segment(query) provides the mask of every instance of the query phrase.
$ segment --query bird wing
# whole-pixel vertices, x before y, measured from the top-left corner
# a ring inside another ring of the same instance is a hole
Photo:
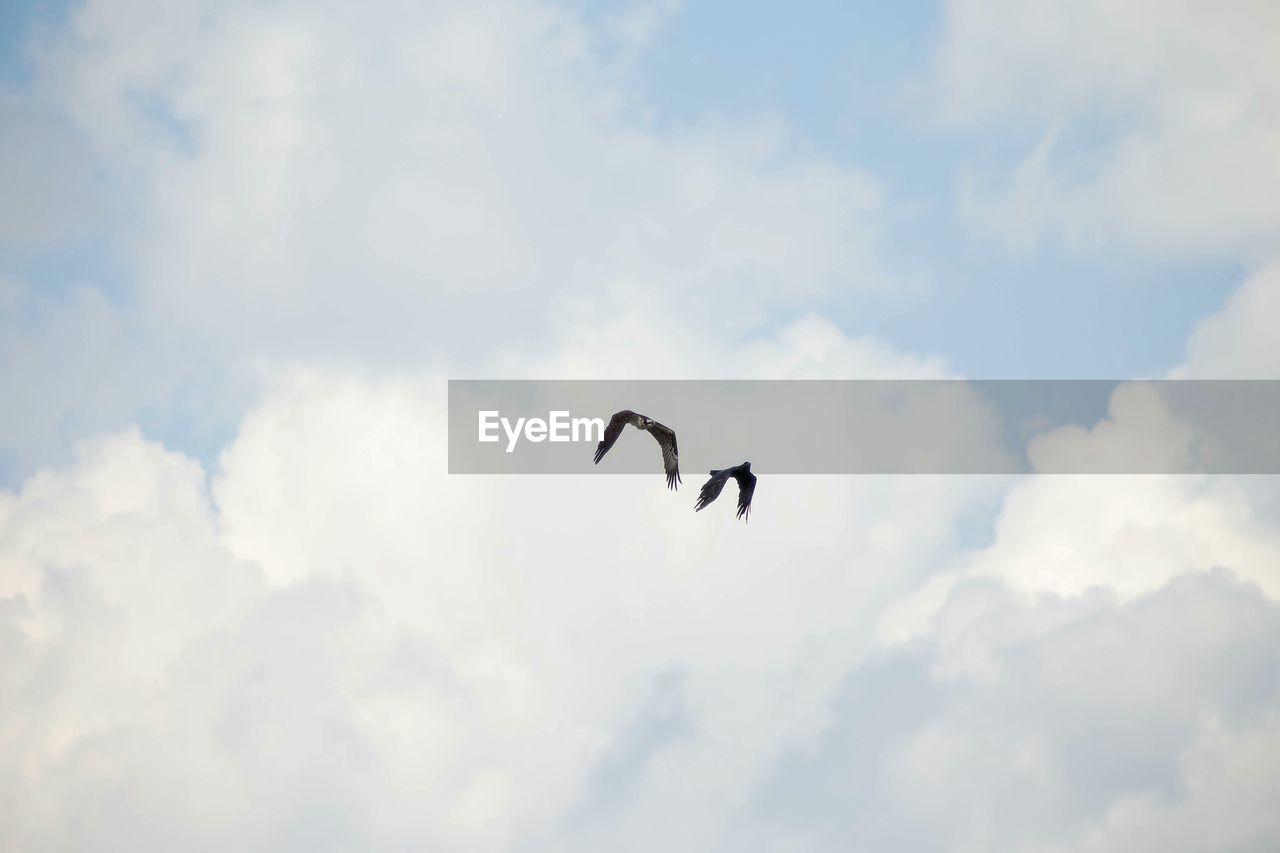
[[[681,481],[678,466],[678,449],[676,436],[673,430],[655,421],[650,427],[649,431],[658,443],[662,451],[664,467],[668,488],[676,489]]]
[[[634,413],[629,410],[623,410],[613,415],[604,433],[602,440],[598,443],[594,458],[594,462],[598,464],[608,451],[617,441],[629,419]]]
[[[745,521],[749,520],[750,506],[757,480],[756,476],[748,471],[735,471],[733,475],[739,487],[737,516]]]
[[[712,470],[710,478],[701,488],[695,507],[695,511],[700,511],[716,499],[719,495],[730,474],[729,470]]]

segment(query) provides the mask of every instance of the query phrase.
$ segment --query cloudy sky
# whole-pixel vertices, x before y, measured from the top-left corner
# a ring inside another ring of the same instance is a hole
[[[771,4],[704,0],[421,2],[18,0],[0,10],[0,821],[0,850],[493,851],[1270,851],[1280,839],[1280,484],[1270,477],[761,477],[750,526],[724,512],[675,513],[660,477],[450,478],[446,473],[446,378],[1280,377],[1280,6],[1269,0],[830,2]],[[1193,428],[1123,387],[1103,419],[1040,437],[1043,467],[1084,454],[1175,453]]]

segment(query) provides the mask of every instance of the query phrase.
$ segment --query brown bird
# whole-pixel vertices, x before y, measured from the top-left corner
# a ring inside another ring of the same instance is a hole
[[[664,468],[669,488],[676,489],[681,481],[678,466],[678,450],[675,432],[659,422],[630,410],[622,410],[613,415],[595,452],[594,461],[597,465],[608,451],[616,442],[627,423],[640,430],[649,432],[657,441],[662,451]]]

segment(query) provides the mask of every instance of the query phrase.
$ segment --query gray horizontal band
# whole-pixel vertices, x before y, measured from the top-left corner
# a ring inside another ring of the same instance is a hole
[[[1280,474],[1280,380],[650,380],[596,381],[450,380],[448,466],[451,474],[662,474],[661,453],[655,440],[629,426],[598,466],[592,463],[599,428],[614,412],[630,408],[672,428],[677,434],[681,472],[696,480],[708,470],[750,461],[757,474],[1153,474]]]

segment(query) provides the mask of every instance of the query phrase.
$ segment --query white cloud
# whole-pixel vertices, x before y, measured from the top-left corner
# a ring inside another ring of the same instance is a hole
[[[1280,607],[1226,571],[1181,577],[1123,605],[1101,588],[1086,596],[1021,598],[1000,581],[968,580],[956,586],[925,636],[854,669],[833,706],[834,723],[812,747],[789,755],[762,786],[758,812],[746,817],[740,839],[754,849],[788,849],[782,840],[807,844],[800,849],[840,848],[1049,851],[1084,850],[1264,850],[1280,842],[1280,830],[1267,805],[1275,785],[1264,775],[1276,748],[1277,683],[1272,677]]]
[[[607,28],[626,45],[635,46],[642,45],[650,40],[666,20],[679,12],[684,7],[684,0],[644,0],[644,2],[636,2],[628,5],[609,19]]]
[[[357,12],[287,5],[247,21],[240,3],[162,11],[100,1],[76,14],[75,34],[47,52],[45,76],[50,90],[95,143],[137,167],[140,208],[134,251],[143,311],[212,345],[278,353],[464,357],[473,363],[504,337],[535,344],[566,331],[555,319],[568,306],[598,322],[637,302],[658,306],[664,315],[717,321],[730,333],[758,323],[765,309],[804,294],[885,284],[889,277],[876,258],[878,188],[870,176],[795,153],[791,131],[770,119],[657,132],[622,108],[632,99],[626,71],[601,60],[599,37],[565,8],[513,2],[499,6],[384,4]]]
[[[1272,805],[1280,794],[1275,769],[1280,759],[1280,723],[1273,714],[1259,725],[1236,731],[1211,720],[1179,760],[1185,794],[1175,801],[1148,793],[1123,798],[1109,809],[1104,818],[1086,831],[1077,845],[1047,847],[1052,850],[1107,851],[1263,850],[1280,840],[1280,825]]]
[[[254,376],[264,390],[212,471],[129,430],[97,438],[0,499],[0,820],[14,849],[308,849],[828,849],[851,838],[875,849],[1140,849],[1144,843],[1242,849],[1275,841],[1264,772],[1275,764],[1275,653],[1280,554],[1270,485],[1219,479],[1034,479],[1016,484],[967,478],[764,479],[750,526],[725,513],[692,514],[689,494],[632,478],[451,478],[444,475],[444,372],[577,376],[935,377],[949,366],[846,334],[817,314],[770,326],[806,298],[892,280],[876,255],[880,189],[869,176],[801,154],[778,121],[709,122],[662,133],[634,118],[628,59],[601,60],[598,34],[561,6],[384,4],[360,8],[88,2],[45,51],[38,84],[134,196],[137,218],[121,243],[137,282],[136,310],[89,295],[36,301],[19,287],[0,289],[4,389],[30,416],[5,423],[1,440],[28,458],[190,391],[182,377],[208,369],[212,386]],[[955,114],[1000,116],[1032,105],[1046,124],[1103,109],[1118,122],[1138,111],[1084,188],[1066,180],[1049,141],[994,224],[1026,207],[1061,202],[1022,235],[1094,240],[1091,221],[1135,246],[1250,251],[1276,234],[1271,210],[1241,189],[1270,186],[1276,172],[1259,157],[1276,130],[1266,27],[1239,27],[1221,11],[1162,5],[1160,15],[1188,15],[1181,42],[1151,37],[1144,6],[1045,18],[1053,10],[1001,5],[1006,28],[983,31],[979,3],[955,4],[940,64]],[[1167,410],[1127,390],[1102,424],[1045,436],[1039,461],[1184,454],[1197,445]],[[1194,369],[1236,371],[1269,349],[1257,319],[1272,289],[1262,274],[1189,347]],[[990,545],[962,550],[956,527],[1002,497]],[[617,18],[609,37],[643,41],[669,7],[665,2]],[[226,418],[227,391],[207,391]]]
[[[767,332],[738,338],[726,337],[720,330],[696,327],[677,318],[667,321],[632,311],[598,326],[586,325],[570,335],[550,358],[528,364],[513,356],[509,358],[510,374],[521,373],[540,378],[629,378],[706,379],[710,378],[795,379],[935,379],[953,376],[942,359],[903,354],[872,337],[849,337],[832,321],[812,313]]]
[[[1048,236],[1084,252],[1112,245],[1141,250],[1162,258],[1228,254],[1253,258],[1273,254],[1280,238],[1280,219],[1271,200],[1280,194],[1280,168],[1273,153],[1280,145],[1280,55],[1273,49],[1280,24],[1274,4],[1252,0],[1213,4],[1189,2],[1085,3],[1067,7],[1049,2],[1019,3],[1006,0],[954,0],[946,6],[947,33],[936,57],[935,80],[941,114],[950,122],[991,132],[993,124],[1076,131],[1076,143],[1062,152],[1048,139],[1006,175],[969,184],[961,211],[975,227],[996,238],[1026,247]]]
[[[1273,476],[1217,476],[1180,474],[1215,458],[1204,425],[1175,410],[1153,384],[1121,383],[1113,390],[1106,415],[1093,425],[1064,425],[1031,438],[1027,451],[1035,475],[1012,481],[995,518],[992,544],[980,551],[956,556],[951,565],[906,598],[892,603],[881,617],[878,631],[882,643],[895,646],[926,633],[956,586],[969,578],[996,579],[1030,600],[1046,594],[1072,598],[1103,589],[1125,601],[1157,591],[1177,577],[1227,567],[1280,602],[1280,532],[1273,520],[1279,493]],[[1127,475],[1068,473],[1149,470],[1151,474]]]
[[[885,662],[852,675],[849,691],[879,690],[887,706],[914,705],[901,725],[850,713],[848,728],[835,727],[826,736],[830,749],[851,763],[859,753],[839,752],[846,739],[881,744],[850,790],[887,789],[882,801],[862,795],[862,808],[880,816],[866,829],[836,823],[821,840],[882,839],[934,849],[1089,850],[1262,850],[1280,843],[1264,769],[1274,763],[1277,703],[1272,636],[1280,625],[1280,532],[1274,523],[1277,493],[1275,477],[1039,476],[1022,479],[1004,495],[989,546],[952,557],[948,568],[880,612],[877,631]],[[1079,460],[1131,460],[1132,454],[1189,455],[1202,437],[1145,384],[1119,386],[1106,417],[1090,428],[1061,428],[1033,443],[1032,458],[1038,468]],[[806,772],[823,779],[821,766]]]
[[[1091,427],[1067,425],[1033,437],[1028,443],[1028,454],[1033,470],[1040,473],[1105,471],[1126,471],[1160,473],[1193,470],[1193,450],[1196,437],[1194,426],[1182,421],[1171,411],[1169,403],[1160,395],[1159,386],[1136,382],[1117,384],[1109,397],[1107,416]]]
[[[1274,379],[1280,376],[1280,339],[1275,335],[1273,318],[1280,315],[1280,264],[1271,263],[1248,277],[1220,311],[1201,320],[1195,327],[1187,345],[1186,361],[1171,374],[1176,378],[1222,379],[1227,378],[1258,379]]]
[[[774,478],[756,496],[771,526],[743,525],[729,513],[693,515],[690,498],[632,478],[517,478],[496,491],[490,481],[444,475],[443,384],[430,378],[371,379],[313,372],[289,380],[247,417],[208,487],[200,465],[128,433],[84,446],[74,466],[38,475],[18,493],[0,493],[0,577],[6,578],[4,630],[14,643],[0,756],[24,784],[7,822],[23,850],[81,846],[91,837],[120,839],[144,850],[181,842],[279,849],[322,836],[367,849],[426,843],[473,849],[507,849],[521,838],[568,844],[664,814],[671,832],[712,839],[777,751],[822,729],[827,696],[870,641],[866,613],[954,541],[954,520],[976,486],[937,479],[865,482]],[[695,735],[663,746],[641,765],[631,794],[593,813],[595,769],[648,709],[654,683],[680,672],[677,700]],[[575,830],[563,822],[584,809],[598,817]],[[909,512],[920,514],[907,533],[889,535]]]
[[[550,365],[587,330],[636,322],[653,338],[672,333],[707,345],[670,344],[681,358],[728,360],[723,342],[753,334],[779,310],[850,289],[884,289],[896,280],[879,253],[880,186],[869,174],[816,158],[776,117],[710,120],[660,131],[648,122],[630,57],[611,55],[610,34],[592,29],[570,8],[518,1],[494,5],[383,3],[356,11],[295,4],[208,3],[161,9],[129,0],[96,0],[74,9],[69,26],[40,41],[33,96],[80,134],[129,213],[113,226],[112,245],[126,285],[108,313],[124,339],[105,357],[80,341],[73,305],[54,310],[0,343],[3,361],[17,363],[61,353],[68,369],[39,379],[45,388],[29,428],[0,435],[21,470],[59,457],[38,439],[58,422],[63,441],[122,426],[141,411],[178,424],[232,425],[243,409],[246,388],[297,362],[526,376],[531,363]],[[856,361],[898,359],[875,341],[840,343],[837,329],[813,331]],[[117,377],[105,402],[88,393],[107,363]],[[664,4],[630,10],[653,23],[673,10]],[[29,374],[13,374],[3,387],[23,397]]]
[[[797,798],[861,804],[879,831],[946,840],[953,847],[1003,839],[1015,850],[1120,834],[1187,820],[1205,838],[1224,803],[1201,778],[1247,787],[1253,771],[1233,745],[1270,737],[1264,718],[1277,699],[1256,672],[1274,648],[1276,531],[1225,484],[1199,492],[1161,480],[1028,480],[1008,495],[991,545],[975,551],[920,628],[878,653],[874,628],[885,609],[957,559],[957,522],[1001,492],[1002,482],[948,478],[764,479],[750,526],[725,513],[693,515],[686,495],[634,478],[513,478],[503,483],[444,475],[443,384],[437,376],[372,377],[310,370],[285,380],[247,416],[208,482],[200,465],[128,433],[82,446],[75,464],[31,478],[19,493],[0,493],[0,625],[12,648],[0,749],[6,777],[24,780],[5,817],[22,849],[78,848],[105,836],[147,851],[180,843],[258,849],[446,845],[454,849],[639,849],[657,840],[672,849],[744,849],[739,828],[759,828],[746,847],[767,850],[776,833],[828,847],[848,805],[791,824]],[[1254,797],[1231,806],[1244,840],[1274,836]],[[1005,795],[1019,802],[1019,816],[973,818]],[[883,738],[870,755],[842,753],[843,736]],[[777,774],[808,761],[834,761],[783,787]],[[1170,807],[1163,796],[1182,779],[1191,793]],[[1237,582],[1239,575],[1270,588],[1271,599]],[[880,724],[858,716],[884,702]]]

